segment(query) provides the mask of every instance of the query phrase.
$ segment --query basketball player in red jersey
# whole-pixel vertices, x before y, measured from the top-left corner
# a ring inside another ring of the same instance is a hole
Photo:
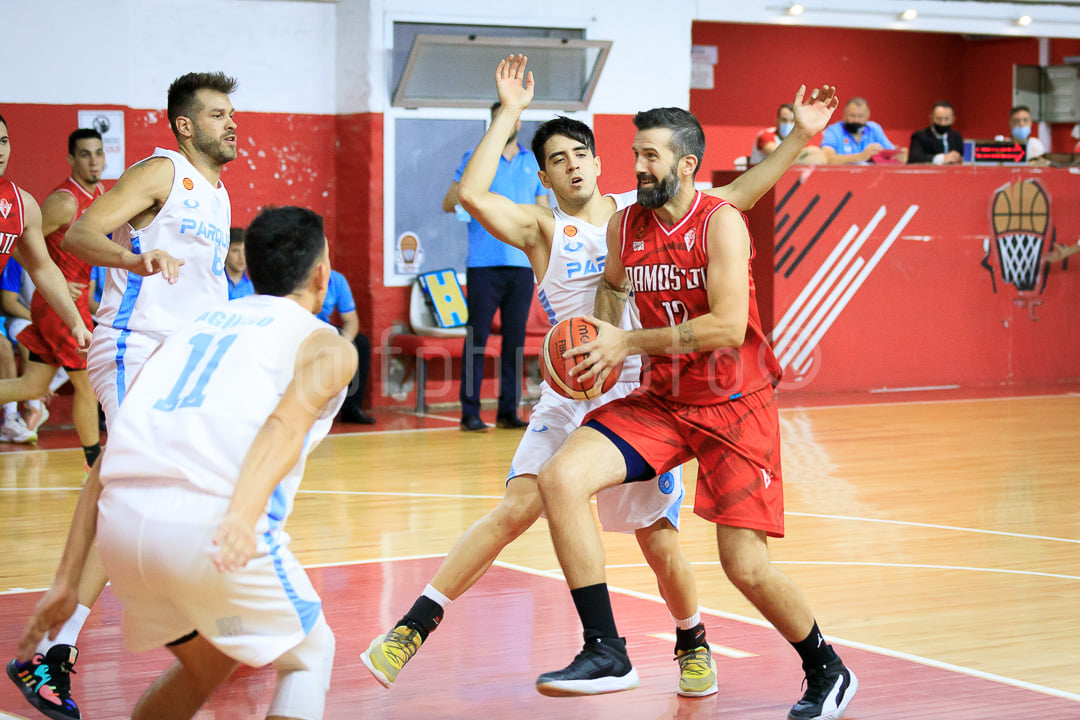
[[[6,121],[0,114],[0,270],[6,265],[9,257],[13,256],[26,269],[43,299],[54,308],[63,324],[68,329],[76,346],[84,352],[88,348],[91,335],[71,298],[64,276],[49,257],[42,232],[42,215],[40,207],[31,195],[3,177],[10,157],[11,147]]]
[[[91,466],[101,451],[96,398],[86,376],[86,358],[71,335],[63,331],[63,319],[35,292],[30,308],[32,324],[19,334],[19,341],[30,351],[30,360],[23,375],[18,378],[0,381],[0,404],[44,396],[58,368],[63,367],[68,373],[75,391],[72,411],[74,424],[82,446],[87,469]],[[59,268],[76,298],[75,303],[85,326],[91,327],[88,286],[91,266],[61,249],[60,245],[67,227],[85,211],[104,190],[100,181],[105,162],[102,139],[97,130],[76,129],[68,138],[68,160],[72,174],[46,198],[41,207],[43,231],[49,257]]]
[[[695,191],[694,179],[706,145],[701,127],[692,114],[678,108],[662,108],[636,114],[634,150],[639,201],[612,217],[608,225],[608,260],[597,294],[598,339],[566,354],[587,356],[572,370],[581,377],[603,376],[631,352],[650,356],[638,391],[594,410],[541,470],[538,480],[557,554],[585,629],[586,647],[567,668],[539,676],[537,688],[548,695],[564,687],[618,689],[619,679],[634,674],[623,642],[618,637],[604,576],[604,552],[589,508],[589,498],[603,488],[650,478],[693,457],[700,461],[694,513],[716,524],[719,558],[729,579],[796,649],[802,659],[807,689],[788,715],[790,720],[838,719],[855,693],[858,681],[823,638],[805,600],[793,583],[770,564],[766,538],[784,533],[778,414],[773,389],[782,372],[761,330],[749,263],[753,250],[745,218],[730,204]],[[625,331],[613,325],[632,290],[644,329]]]

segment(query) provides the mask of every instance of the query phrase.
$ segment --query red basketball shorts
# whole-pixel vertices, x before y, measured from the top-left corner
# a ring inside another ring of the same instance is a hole
[[[54,367],[63,367],[69,370],[84,370],[86,366],[86,356],[81,354],[73,336],[58,314],[49,307],[32,315],[32,324],[19,333],[17,340],[31,352],[40,357],[44,363]],[[82,313],[87,329],[92,328],[92,322],[86,313]]]
[[[590,413],[585,419],[600,423],[622,438],[639,453],[658,475],[692,458],[699,461],[694,513],[713,523],[764,531],[770,536],[783,537],[784,525],[779,423],[775,397],[772,387],[766,387],[741,398],[707,406],[684,405],[640,390],[627,397],[615,400]]]

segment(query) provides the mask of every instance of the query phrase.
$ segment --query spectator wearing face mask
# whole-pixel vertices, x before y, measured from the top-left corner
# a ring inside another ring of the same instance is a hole
[[[753,150],[749,159],[751,166],[760,163],[786,138],[793,129],[795,123],[793,106],[789,102],[779,106],[776,116],[776,123],[773,127],[765,128],[758,133]],[[820,147],[807,145],[792,163],[797,164],[820,164],[825,162],[825,157]]]
[[[829,126],[824,132],[822,146],[827,162],[831,164],[853,164],[867,162],[884,150],[896,150],[895,146],[887,137],[879,124],[870,120],[870,109],[867,101],[860,97],[853,97],[845,107],[842,121]],[[897,150],[892,162],[907,162],[907,147]]]
[[[940,100],[933,106],[931,116],[931,126],[913,132],[910,139],[908,163],[931,163],[935,165],[956,165],[962,163],[963,138],[959,132],[953,129],[954,111],[950,103]]]
[[[1044,145],[1038,137],[1031,137],[1031,133],[1033,124],[1030,109],[1023,105],[1017,105],[1010,110],[1009,120],[1011,131],[1011,138],[1026,148],[1026,159],[1030,160],[1045,154],[1046,150]],[[999,136],[1002,140],[1007,139]]]

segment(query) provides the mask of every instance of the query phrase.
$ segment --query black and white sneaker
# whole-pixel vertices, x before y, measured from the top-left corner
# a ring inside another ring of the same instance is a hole
[[[625,638],[602,638],[586,634],[584,648],[565,669],[542,674],[536,681],[537,691],[544,696],[558,697],[601,694],[629,690],[637,687],[639,683],[638,674],[631,664],[626,649]]]
[[[858,679],[837,657],[826,665],[804,668],[806,690],[803,696],[790,710],[787,720],[835,720],[840,717],[858,689]]]

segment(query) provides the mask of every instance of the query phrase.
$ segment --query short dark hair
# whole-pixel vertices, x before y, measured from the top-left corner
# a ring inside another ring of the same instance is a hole
[[[232,227],[230,230],[230,244],[241,243],[245,243],[245,229],[240,227]]]
[[[301,288],[319,259],[325,247],[325,237],[322,217],[309,209],[292,206],[264,208],[250,224],[245,234],[245,256],[248,275],[257,294],[285,296]]]
[[[541,171],[546,170],[546,154],[544,149],[547,141],[555,135],[560,135],[579,142],[587,147],[595,157],[595,139],[592,131],[587,124],[580,121],[562,116],[557,116],[556,118],[546,121],[539,125],[532,139],[531,148]]]
[[[192,117],[198,112],[195,106],[197,90],[206,89],[223,93],[228,95],[235,91],[237,86],[237,80],[220,72],[210,73],[189,73],[178,78],[170,85],[167,97],[167,114],[173,134],[178,136],[176,121],[180,116]]]
[[[1017,113],[1022,111],[1031,114],[1030,108],[1025,105],[1018,105],[1011,108],[1009,115],[1010,119]]]
[[[778,107],[776,113],[778,117],[782,110],[786,109],[794,113],[794,107],[792,103],[783,103]]]
[[[953,107],[950,102],[944,100],[936,101],[932,107],[932,111],[940,107],[946,109],[953,110]]]
[[[639,131],[657,128],[667,128],[672,130],[670,146],[678,160],[689,155],[695,156],[698,161],[694,171],[695,176],[701,165],[705,149],[705,136],[700,124],[693,114],[681,108],[665,107],[639,112],[634,117],[634,124]]]
[[[0,123],[4,124],[6,128],[7,124],[6,121],[2,115],[1,113],[0,116]]]
[[[93,139],[102,140],[102,136],[96,129],[88,128],[81,128],[74,131],[69,135],[68,142],[68,154],[74,156],[77,148],[78,141],[84,139]]]

